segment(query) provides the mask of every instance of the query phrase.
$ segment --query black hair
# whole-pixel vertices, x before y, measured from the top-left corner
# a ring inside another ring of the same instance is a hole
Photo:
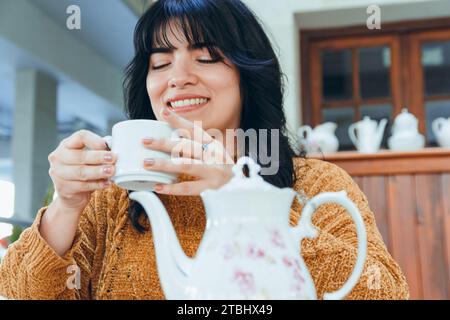
[[[267,129],[270,138],[270,130],[275,129],[279,130],[279,169],[276,175],[262,175],[265,180],[279,187],[292,187],[295,180],[295,175],[292,158],[296,155],[289,142],[286,126],[286,119],[283,111],[284,77],[277,58],[270,41],[254,13],[239,0],[158,0],[150,7],[139,20],[135,29],[134,38],[135,56],[125,70],[124,91],[126,113],[129,119],[156,119],[146,89],[146,79],[149,68],[149,57],[153,46],[158,45],[171,46],[167,37],[171,22],[176,22],[189,44],[204,43],[210,44],[208,49],[212,56],[218,56],[218,48],[227,59],[237,67],[240,77],[240,86],[242,109],[240,128],[244,131],[250,129]],[[136,201],[130,204],[129,213],[133,226],[142,233],[145,229],[139,223],[139,219],[143,212],[142,208]],[[263,167],[258,155],[250,155]],[[246,145],[244,154],[248,155],[249,149]],[[267,149],[271,150],[269,139]]]

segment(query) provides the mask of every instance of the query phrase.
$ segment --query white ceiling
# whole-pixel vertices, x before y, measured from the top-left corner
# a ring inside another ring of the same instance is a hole
[[[73,34],[114,65],[123,68],[129,62],[133,55],[133,33],[135,25],[138,19],[135,15],[122,0],[32,0],[33,4],[40,8],[54,20],[60,24],[65,25],[67,17],[66,8],[71,5],[79,5],[81,12],[81,29]]]
[[[81,30],[71,33],[76,38],[81,41],[118,69],[123,70],[132,58],[133,54],[133,33],[137,18],[133,12],[120,0],[27,0],[57,23],[65,26],[67,17],[66,8],[70,5],[78,5],[81,10]],[[8,110],[11,115],[14,109],[15,91],[15,72],[19,69],[31,67],[48,72],[58,79],[59,83],[58,94],[58,118],[60,122],[68,121],[74,118],[79,118],[104,131],[108,129],[108,122],[112,119],[124,119],[123,111],[107,102],[72,80],[57,70],[53,70],[34,57],[4,39],[0,38],[0,109]],[[1,113],[4,118],[5,113]],[[8,121],[12,123],[12,118]]]

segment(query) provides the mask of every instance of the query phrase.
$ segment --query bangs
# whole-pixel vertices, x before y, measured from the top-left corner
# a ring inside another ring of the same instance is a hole
[[[151,35],[143,33],[143,48],[146,54],[150,54],[153,48],[160,47],[174,49],[174,45],[169,41],[169,35],[173,35],[178,41],[185,41],[191,46],[202,44],[209,52],[212,57],[222,57],[221,52],[226,52],[226,42],[222,35],[224,29],[218,28],[218,24],[210,14],[208,17],[208,8],[200,6],[196,7],[194,3],[187,1],[173,8],[164,6],[157,14],[149,30],[154,30]],[[180,40],[180,36],[185,37]]]

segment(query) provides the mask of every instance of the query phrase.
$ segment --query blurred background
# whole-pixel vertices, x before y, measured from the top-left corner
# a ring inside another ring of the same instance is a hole
[[[450,149],[440,147],[432,130],[432,122],[439,117],[450,118],[450,0],[326,0],[320,1],[298,0],[244,0],[258,15],[275,46],[288,80],[285,107],[289,127],[295,139],[297,129],[304,124],[313,127],[325,122],[334,122],[337,126],[335,134],[339,142],[339,150],[330,154],[320,154],[319,158],[336,163],[349,172],[367,196],[388,249],[404,270],[411,288],[411,297],[417,299],[450,299]],[[103,136],[109,133],[113,124],[124,119],[122,88],[123,70],[133,55],[132,39],[134,27],[139,17],[153,1],[147,0],[0,0],[0,240],[0,259],[6,248],[33,220],[38,209],[52,198],[47,156],[63,138],[80,129],[88,129]],[[387,152],[387,140],[395,118],[405,107],[417,119],[419,133],[425,137],[425,147],[413,152]],[[349,125],[368,116],[377,121],[386,118],[388,122],[379,151],[369,154],[358,153],[348,135]],[[76,11],[67,11],[73,4],[80,8],[81,28],[69,28],[67,22]],[[380,28],[374,27],[372,18],[379,8]],[[375,4],[375,10],[367,10]]]

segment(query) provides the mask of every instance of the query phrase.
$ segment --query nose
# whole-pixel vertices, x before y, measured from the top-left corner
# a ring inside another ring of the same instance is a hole
[[[189,85],[195,85],[198,80],[197,76],[190,70],[188,63],[180,61],[174,65],[171,76],[169,79],[168,86],[171,88],[177,88],[181,89]]]

